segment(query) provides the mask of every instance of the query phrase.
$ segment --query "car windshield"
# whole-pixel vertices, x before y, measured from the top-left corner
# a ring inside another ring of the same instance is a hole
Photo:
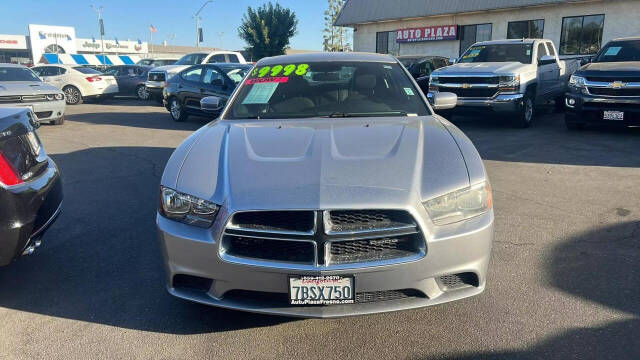
[[[201,64],[204,59],[204,58],[208,55],[203,53],[199,53],[197,54],[188,54],[179,59],[175,64],[176,65],[190,65]]]
[[[244,66],[240,67],[221,67],[222,71],[226,72],[225,73],[236,85],[240,83],[247,73],[251,68],[250,66]]]
[[[530,64],[532,60],[532,44],[525,44],[520,43],[516,44],[504,44],[478,45],[470,47],[461,57],[459,62],[464,63],[489,62],[518,62],[526,64]]]
[[[640,61],[640,40],[636,40],[632,41],[622,41],[612,42],[606,45],[600,52],[594,62],[615,62],[636,61]]]
[[[39,77],[31,70],[26,68],[16,67],[0,67],[0,81],[41,81]]]
[[[102,72],[98,70],[92,68],[86,67],[75,67],[74,69],[84,74],[102,74]]]
[[[137,62],[137,65],[152,65],[154,60],[152,59],[144,59]]]
[[[286,63],[259,66],[254,69],[243,84],[225,116],[226,119],[303,118],[316,117],[367,117],[390,116],[422,116],[430,113],[418,90],[398,63],[337,61],[333,62]]]
[[[413,57],[411,58],[398,58],[399,61],[408,69],[414,64],[420,60],[422,58],[417,57],[413,58]]]

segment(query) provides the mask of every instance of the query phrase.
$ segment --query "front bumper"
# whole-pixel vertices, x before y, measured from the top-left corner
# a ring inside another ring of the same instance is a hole
[[[576,123],[587,123],[602,124],[624,126],[640,126],[640,97],[601,96],[587,94],[574,88],[566,94],[565,103],[567,120]],[[624,112],[624,120],[604,120],[604,111],[619,111]]]
[[[512,113],[520,111],[522,108],[522,100],[524,96],[523,94],[499,94],[491,98],[467,98],[459,97],[456,106],[452,111],[455,113],[474,113],[480,111],[485,112],[508,113]],[[427,97],[430,103],[433,103],[434,92],[428,92]]]
[[[48,167],[41,175],[27,183],[5,189],[0,188],[0,229],[0,266],[8,265],[12,260],[21,255],[26,248],[36,241],[41,239],[45,232],[54,222],[61,210],[63,195],[62,181],[55,163],[48,158]]]
[[[63,117],[65,112],[66,106],[65,100],[56,100],[52,101],[28,102],[14,103],[16,104],[6,104],[2,106],[17,107],[27,107],[32,109],[36,116],[39,122],[43,122],[56,120]]]
[[[435,228],[424,234],[426,239],[426,255],[418,260],[369,267],[356,264],[352,267],[343,267],[332,269],[314,268],[285,264],[280,267],[233,263],[223,260],[219,254],[219,238],[225,219],[218,221],[209,229],[202,229],[176,222],[157,215],[158,234],[163,254],[167,278],[167,287],[170,294],[190,301],[232,309],[262,313],[301,317],[328,318],[408,309],[438,304],[479,294],[484,291],[493,238],[493,211],[461,223]],[[426,296],[374,302],[323,306],[291,306],[286,299],[289,275],[334,275],[353,276],[356,294],[360,293],[407,289],[417,290]],[[440,284],[438,277],[457,273],[473,273],[477,280],[476,284],[450,290]],[[177,275],[186,275],[213,280],[204,288],[184,287],[174,281]],[[227,296],[235,291],[244,292],[245,296]],[[275,298],[264,294],[281,295]],[[422,223],[421,228],[430,228]]]
[[[164,88],[166,84],[166,82],[162,81],[163,82],[155,81],[145,81],[145,86],[151,97],[156,98],[162,98],[163,87]]]

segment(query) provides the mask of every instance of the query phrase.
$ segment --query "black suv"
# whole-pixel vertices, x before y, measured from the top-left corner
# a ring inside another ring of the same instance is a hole
[[[190,114],[205,116],[210,116],[210,114],[204,114],[201,110],[200,101],[203,97],[214,96],[221,98],[225,103],[233,91],[253,65],[247,64],[217,63],[219,64],[208,64],[196,65],[189,67],[170,79],[163,91],[163,102],[165,106],[170,113],[173,120],[180,122],[185,121]]]
[[[21,254],[30,254],[40,245],[43,234],[54,221],[60,212],[63,197],[62,182],[56,165],[47,155],[35,131],[39,125],[30,109],[24,108],[0,108],[0,266],[5,266]]]
[[[439,56],[404,55],[402,56],[398,56],[397,58],[407,69],[414,78],[425,95],[428,94],[430,74],[435,70],[449,65],[449,59]]]
[[[582,67],[571,76],[569,83],[569,90],[565,100],[566,110],[565,120],[567,128],[571,130],[581,128],[588,123],[594,123],[630,126],[640,126],[640,37],[634,38],[616,39],[606,44],[593,59],[592,62]]]

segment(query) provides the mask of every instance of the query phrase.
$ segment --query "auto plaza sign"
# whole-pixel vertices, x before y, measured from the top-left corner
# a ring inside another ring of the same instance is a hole
[[[435,26],[401,29],[397,30],[396,40],[398,43],[407,42],[436,41],[445,40],[457,40],[458,30],[457,25],[439,25]]]

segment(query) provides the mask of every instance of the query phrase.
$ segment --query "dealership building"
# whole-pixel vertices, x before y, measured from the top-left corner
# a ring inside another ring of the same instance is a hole
[[[396,55],[436,55],[448,57],[457,57],[475,42],[490,40],[529,38],[543,38],[553,40],[561,57],[580,57],[595,54],[604,43],[616,37],[640,36],[640,22],[637,14],[640,9],[640,1],[635,0],[393,0],[347,0],[334,25],[352,27],[354,31],[353,43],[355,51],[386,53]]]

